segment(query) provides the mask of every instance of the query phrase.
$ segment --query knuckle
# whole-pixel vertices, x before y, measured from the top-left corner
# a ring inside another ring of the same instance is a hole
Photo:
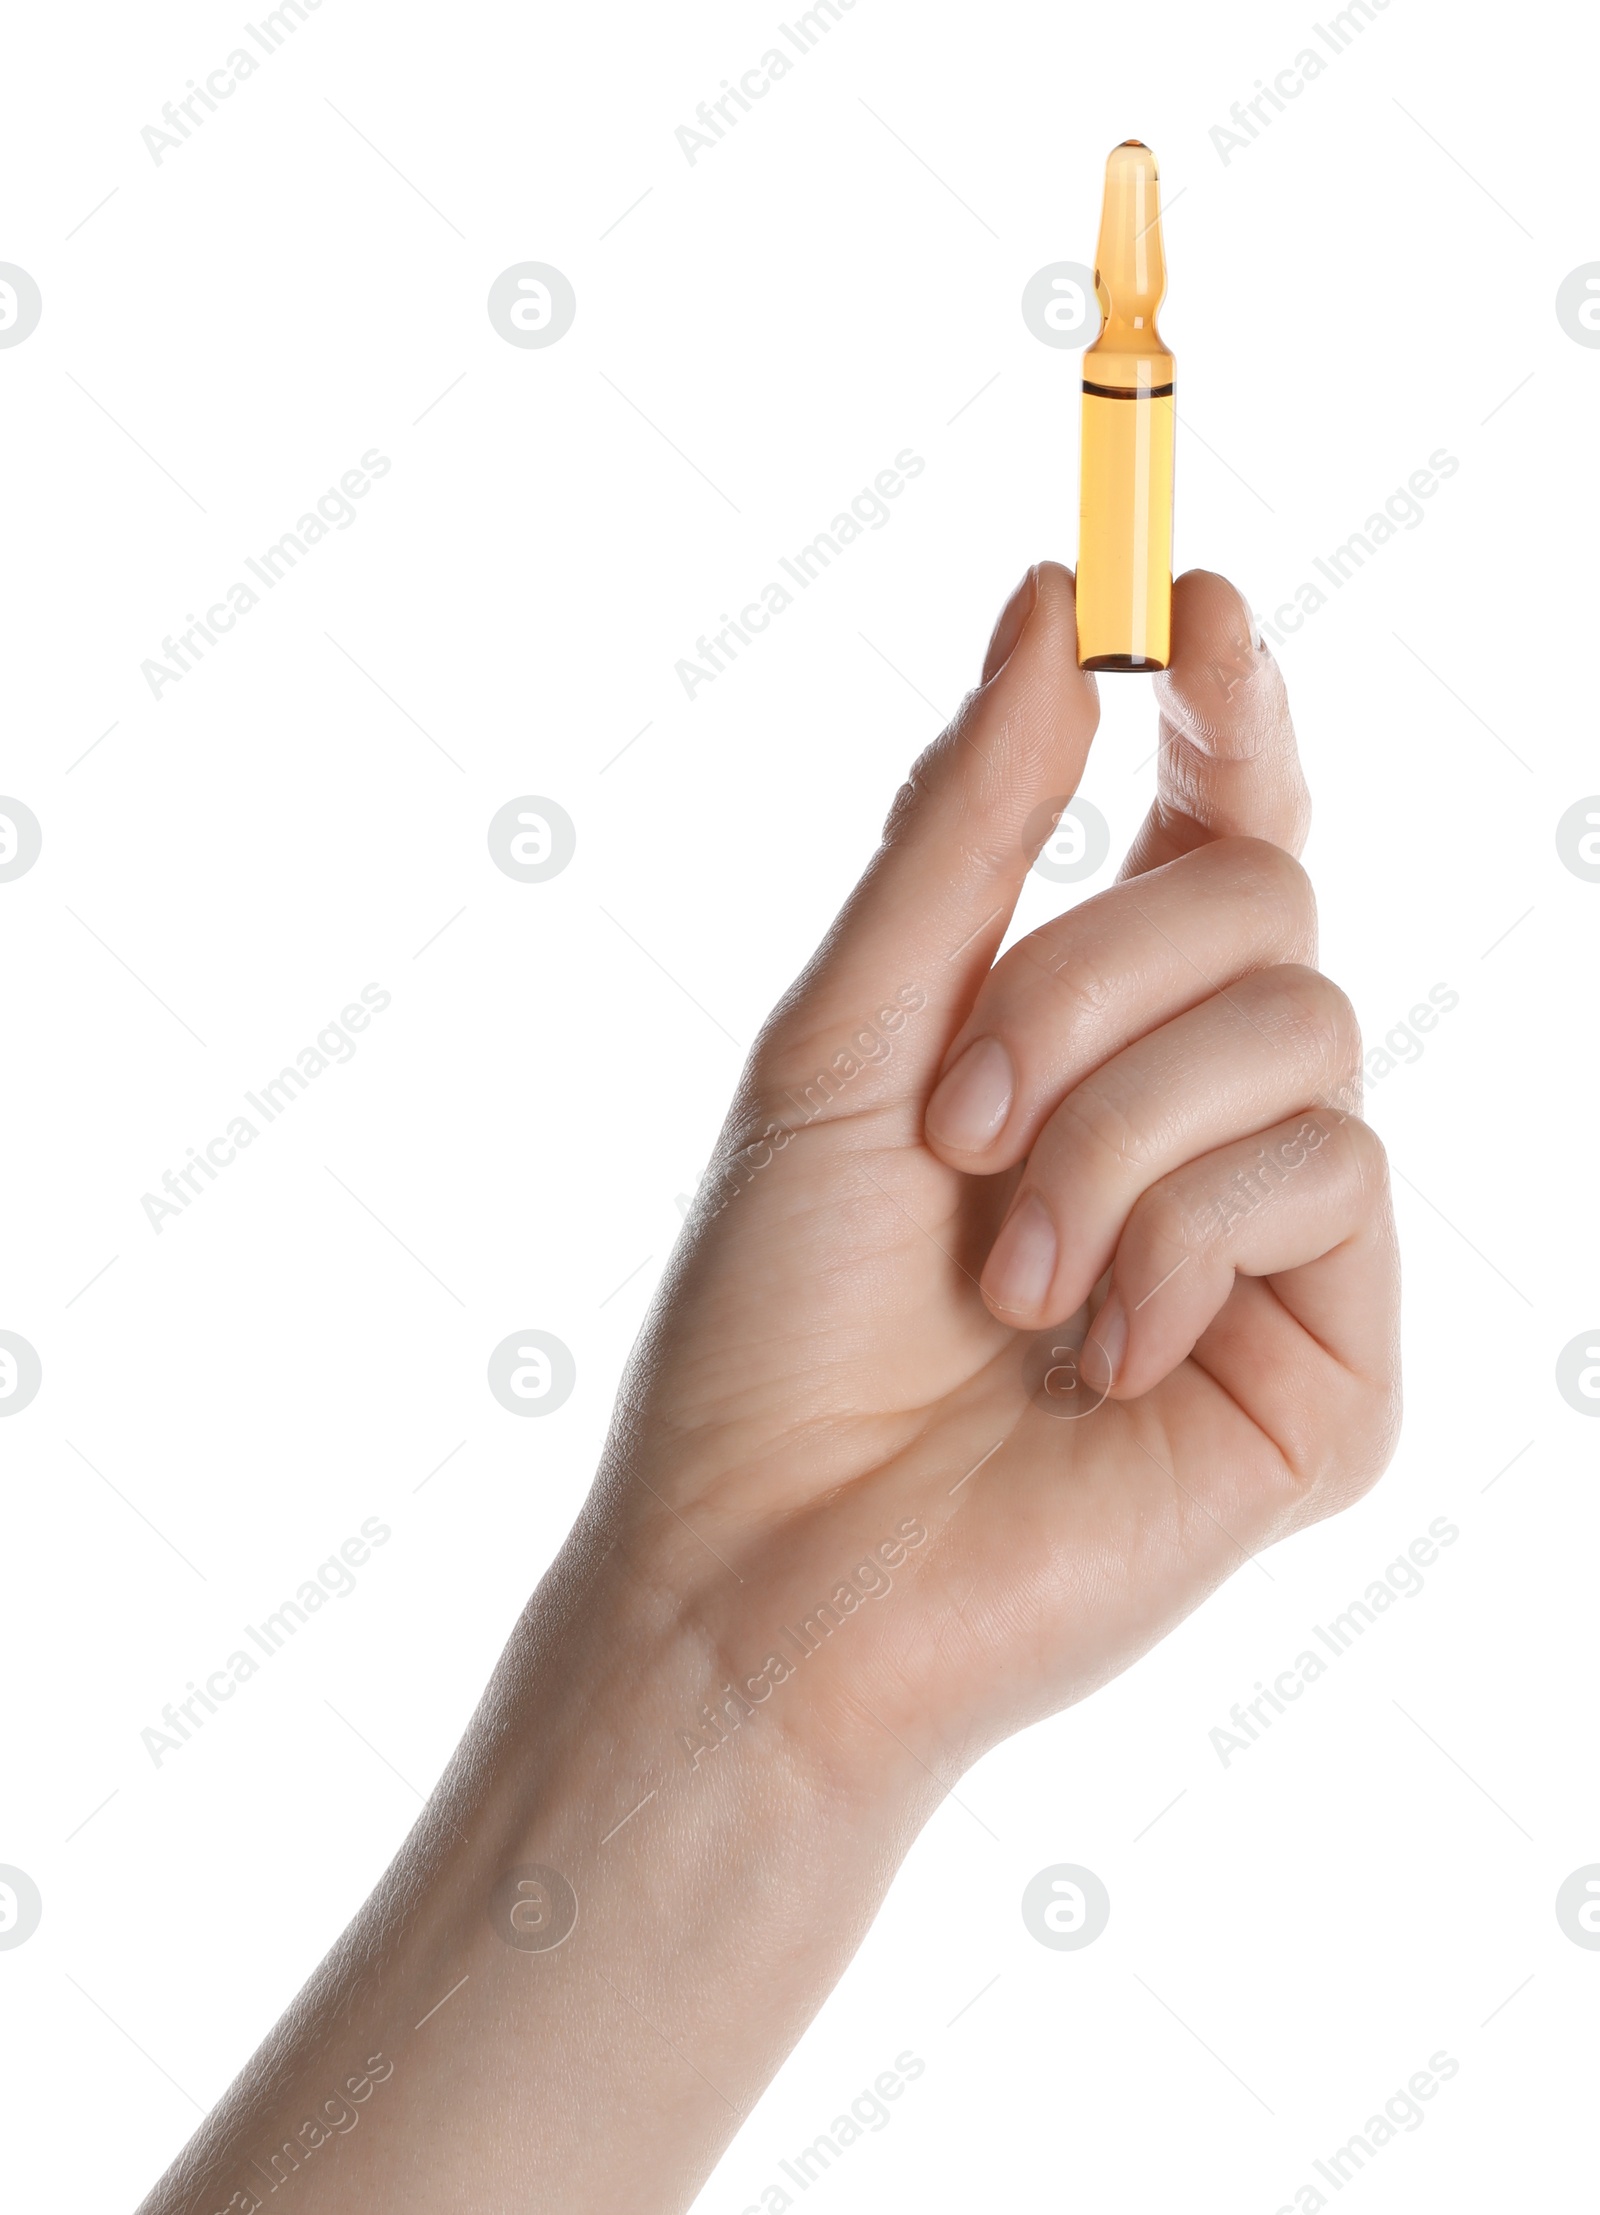
[[[1059,1106],[1052,1131],[1053,1166],[1058,1174],[1081,1167],[1089,1174],[1102,1173],[1111,1160],[1124,1169],[1141,1166],[1140,1134],[1136,1125],[1116,1098],[1102,1085],[1088,1080],[1069,1093]]]
[[[1053,947],[1046,946],[1030,957],[1033,966],[1050,979],[1049,1004],[1051,1029],[1066,1036],[1068,1043],[1099,1032],[1118,1000],[1118,984],[1079,941],[1070,936]]]
[[[1263,903],[1272,915],[1287,925],[1296,942],[1315,944],[1317,909],[1315,891],[1309,874],[1297,858],[1275,842],[1256,837],[1236,836],[1222,842],[1227,846],[1239,893],[1246,898]]]
[[[1119,981],[1097,956],[1084,931],[1055,924],[1039,930],[1007,952],[985,984],[964,1036],[976,1036],[983,1027],[996,1030],[1019,1047],[1025,1060],[1047,1065],[1060,1085],[1069,1082],[1073,1072],[1087,1074],[1101,1056],[1101,1046],[1119,1003]]]
[[[1249,650],[1248,643],[1236,640],[1214,648],[1206,661],[1179,674],[1169,674],[1161,694],[1164,713],[1190,743],[1213,759],[1232,761],[1252,759],[1273,734],[1260,726],[1271,722],[1272,687],[1260,685],[1268,665]],[[1266,714],[1260,712],[1264,691]]]
[[[885,819],[880,842],[886,847],[893,847],[904,842],[931,804],[942,777],[943,764],[948,752],[947,734],[941,734],[926,747],[913,763],[904,782],[898,788]]]
[[[976,695],[969,691],[943,729],[920,751],[895,796],[882,829],[881,842],[888,847],[901,843],[933,812],[961,802],[965,755],[971,750],[966,741]]]
[[[1345,1118],[1339,1134],[1341,1141],[1350,1151],[1363,1194],[1371,1204],[1386,1199],[1390,1184],[1387,1149],[1375,1130],[1359,1116],[1351,1115]]]
[[[1265,1010],[1281,1038],[1309,1064],[1325,1073],[1345,1073],[1359,1063],[1361,1041],[1359,1024],[1349,996],[1321,972],[1302,964],[1285,964],[1260,973]]]
[[[1387,1381],[1373,1384],[1351,1378],[1346,1385],[1336,1412],[1337,1445],[1326,1436],[1307,1436],[1302,1445],[1299,1472],[1303,1500],[1302,1527],[1342,1514],[1366,1496],[1392,1461],[1399,1443],[1402,1408],[1398,1385]]]
[[[1168,1269],[1176,1256],[1202,1256],[1216,1243],[1216,1209],[1214,1203],[1187,1179],[1165,1179],[1143,1194],[1131,1214],[1128,1231]]]
[[[892,847],[901,841],[917,809],[919,799],[918,770],[914,767],[910,775],[898,788],[887,813],[881,830],[881,843],[887,847]]]

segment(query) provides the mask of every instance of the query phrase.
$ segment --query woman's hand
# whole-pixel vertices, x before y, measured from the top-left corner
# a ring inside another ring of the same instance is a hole
[[[1280,677],[1227,584],[1198,572],[1175,588],[1173,669],[1162,676],[1159,793],[1118,884],[994,958],[1052,812],[1077,788],[1097,719],[1095,681],[1077,671],[1072,577],[1044,564],[1014,594],[991,643],[982,681],[895,801],[880,851],[817,956],[766,1027],[624,1383],[601,1474],[579,1521],[524,1616],[456,1758],[383,1884],[146,2206],[146,2215],[251,2215],[291,2180],[296,2211],[680,2210],[851,1957],[917,1828],[973,1757],[1121,1670],[1254,1551],[1357,1497],[1385,1465],[1397,1430],[1396,1261],[1381,1147],[1356,1116],[1360,1047],[1348,1003],[1315,969],[1312,892],[1295,858],[1308,814]]]
[[[1078,786],[1098,717],[1095,681],[1077,670],[1072,577],[1049,563],[1026,577],[998,623],[980,684],[895,799],[881,849],[817,956],[765,1027],[623,1391],[607,1514],[659,1559],[709,1641],[704,1742],[757,1714],[848,1790],[922,1763],[946,1781],[995,1740],[1085,1694],[1127,1665],[1255,1550],[1356,1498],[1386,1465],[1397,1426],[1396,1260],[1382,1147],[1359,1118],[1360,1040],[1347,998],[1315,969],[1314,894],[1296,858],[1309,816],[1281,676],[1231,587],[1201,571],[1176,585],[1173,668],[1154,680],[1161,715],[1158,795],[1117,883],[994,957],[1052,814]]]

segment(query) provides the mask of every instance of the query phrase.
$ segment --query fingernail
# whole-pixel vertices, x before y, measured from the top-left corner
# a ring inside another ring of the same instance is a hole
[[[1109,1391],[1121,1367],[1128,1340],[1128,1317],[1119,1294],[1113,1290],[1102,1305],[1079,1356],[1079,1375],[1092,1390],[1102,1393]]]
[[[956,1152],[977,1153],[987,1149],[997,1138],[1009,1114],[1014,1092],[1014,1075],[1009,1055],[997,1039],[983,1038],[970,1045],[940,1081],[929,1102],[925,1117],[927,1132],[941,1145]]]
[[[983,1274],[983,1287],[995,1307],[1026,1314],[1043,1308],[1056,1271],[1058,1244],[1051,1216],[1038,1194],[1029,1194],[1012,1213],[1000,1232]]]
[[[995,626],[984,661],[981,682],[986,685],[999,673],[1013,652],[1036,602],[1037,594],[1036,571],[1030,568],[1009,599]]]

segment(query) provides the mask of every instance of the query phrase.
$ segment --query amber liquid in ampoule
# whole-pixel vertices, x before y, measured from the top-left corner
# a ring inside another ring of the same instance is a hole
[[[1156,330],[1155,314],[1165,289],[1156,164],[1147,147],[1132,140],[1114,150],[1108,161],[1096,279],[1103,319],[1101,334],[1084,354],[1077,612],[1080,667],[1093,670],[1159,670],[1170,661],[1175,364]]]
[[[1158,670],[1169,663],[1174,434],[1172,389],[1136,394],[1093,392],[1085,385],[1083,403],[1079,547],[1093,547],[1088,557],[1080,553],[1077,587],[1080,666],[1093,670]]]

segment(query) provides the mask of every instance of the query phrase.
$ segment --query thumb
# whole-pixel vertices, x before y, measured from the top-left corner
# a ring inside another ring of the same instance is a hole
[[[839,1111],[925,1093],[994,959],[1025,878],[1052,826],[1054,811],[1076,790],[1099,717],[1096,682],[1078,669],[1074,579],[1069,570],[1048,561],[1028,571],[996,623],[978,688],[966,696],[947,729],[918,760],[890,809],[880,847],[817,952],[769,1021],[756,1052],[763,1086],[806,1083],[839,1053],[851,1058],[850,1038],[899,1009],[915,1008],[914,1020],[890,1026],[900,1035],[871,1087],[853,1087]]]

